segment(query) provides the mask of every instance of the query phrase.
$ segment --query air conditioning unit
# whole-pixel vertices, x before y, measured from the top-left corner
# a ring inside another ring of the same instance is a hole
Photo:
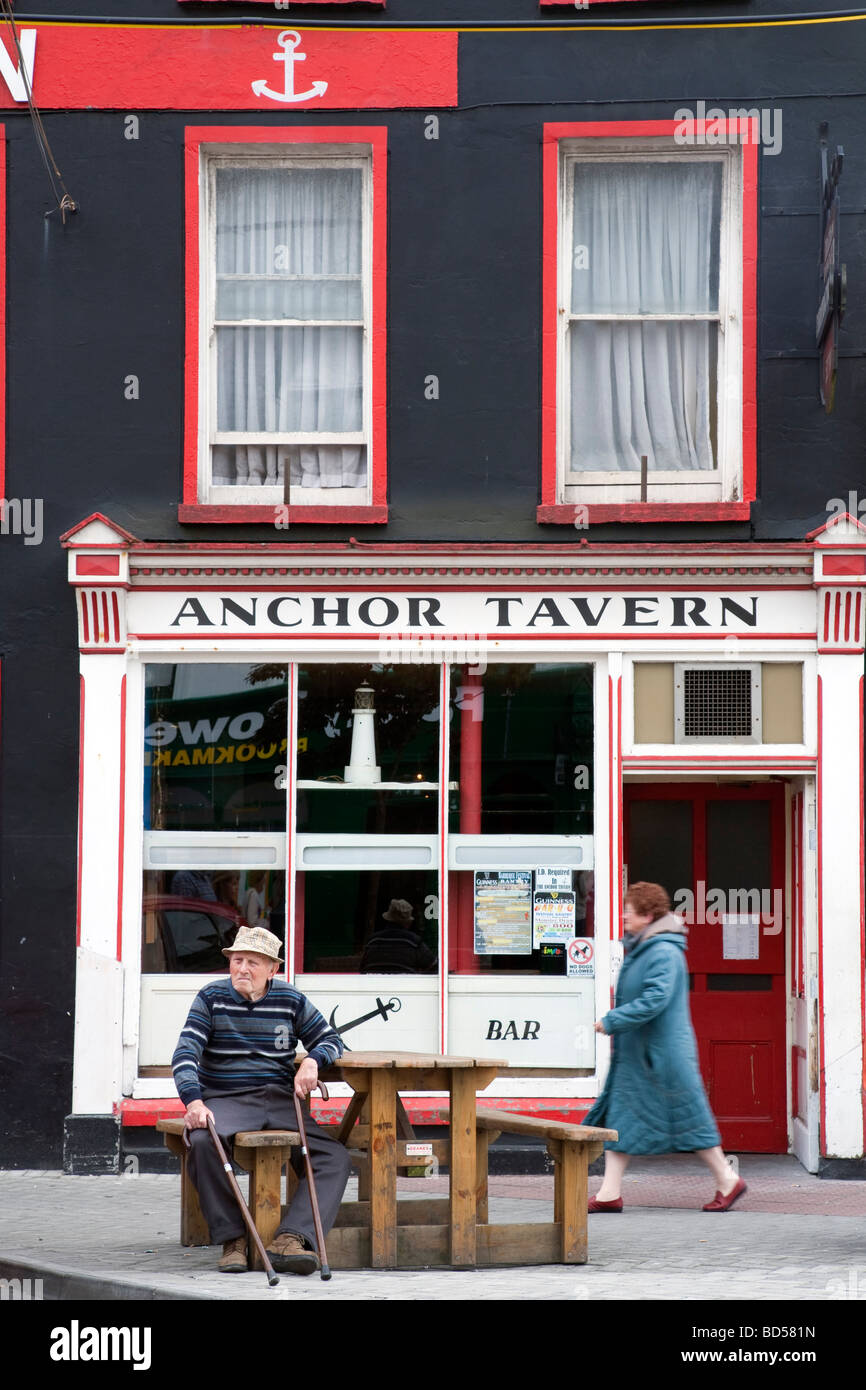
[[[674,663],[674,683],[675,743],[712,742],[761,742],[761,663],[745,664],[712,663],[698,664]]]

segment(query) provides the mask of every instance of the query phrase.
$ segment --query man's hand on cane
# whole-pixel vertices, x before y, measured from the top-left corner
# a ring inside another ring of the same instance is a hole
[[[207,1128],[208,1117],[214,1121],[214,1115],[201,1099],[197,1099],[188,1106],[184,1119],[184,1124],[187,1129]]]
[[[309,1056],[304,1058],[297,1070],[294,1085],[295,1094],[302,1100],[306,1099],[309,1095],[318,1086],[318,1064]]]

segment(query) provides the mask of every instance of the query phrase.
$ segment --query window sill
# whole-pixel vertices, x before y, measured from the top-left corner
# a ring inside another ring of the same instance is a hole
[[[655,523],[689,521],[713,522],[718,521],[748,520],[750,516],[750,502],[665,503],[627,503],[553,504],[541,505],[537,508],[536,521],[541,524],[564,524],[580,530],[601,523]]]
[[[357,506],[332,506],[286,507],[280,504],[262,505],[231,505],[196,503],[181,503],[178,508],[178,518],[181,523],[214,524],[266,524],[274,527],[278,533],[294,526],[310,524],[383,524],[388,522],[388,507],[383,505]]]

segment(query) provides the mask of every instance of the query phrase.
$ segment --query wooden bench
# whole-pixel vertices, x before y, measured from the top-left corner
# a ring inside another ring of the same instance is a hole
[[[234,1163],[249,1173],[249,1210],[263,1243],[267,1247],[275,1235],[281,1216],[281,1179],[284,1168],[286,1172],[286,1205],[292,1199],[298,1180],[290,1161],[293,1149],[301,1147],[297,1131],[273,1130],[243,1131],[235,1135],[233,1149]],[[167,1149],[181,1159],[181,1218],[180,1241],[183,1246],[210,1244],[210,1233],[200,1206],[198,1195],[188,1173],[188,1151],[183,1141],[184,1122],[182,1118],[158,1119],[156,1129],[163,1133]],[[355,1131],[348,1141],[354,1163],[364,1165],[367,1155],[358,1146],[362,1135]],[[251,1268],[259,1268],[259,1254],[250,1248]],[[320,1128],[336,1130],[335,1125]]]
[[[616,1131],[527,1116],[512,1112],[478,1108],[476,1116],[476,1171],[478,1178],[476,1197],[478,1223],[486,1223],[488,1219],[488,1147],[502,1133],[513,1133],[545,1139],[548,1152],[554,1161],[554,1223],[560,1227],[561,1257],[562,1263],[586,1263],[587,1257],[588,1165],[603,1152],[604,1141],[615,1141],[618,1136]]]

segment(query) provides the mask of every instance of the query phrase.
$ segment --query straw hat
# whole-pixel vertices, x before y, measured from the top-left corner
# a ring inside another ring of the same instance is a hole
[[[281,943],[279,937],[262,927],[253,928],[242,925],[239,929],[233,945],[222,950],[222,955],[229,956],[235,952],[255,952],[281,963]]]

